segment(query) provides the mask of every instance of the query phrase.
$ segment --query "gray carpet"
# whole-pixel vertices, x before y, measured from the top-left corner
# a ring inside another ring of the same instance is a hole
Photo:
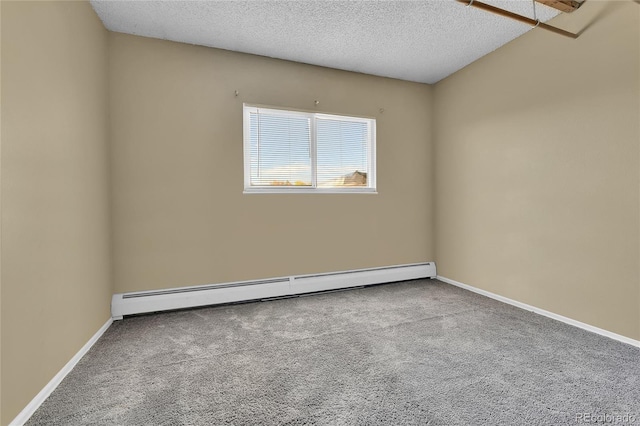
[[[599,415],[632,415],[640,425],[640,350],[434,280],[421,280],[297,298],[208,308],[130,318],[114,323],[29,421],[28,425],[373,425],[465,425],[576,424],[576,413]]]

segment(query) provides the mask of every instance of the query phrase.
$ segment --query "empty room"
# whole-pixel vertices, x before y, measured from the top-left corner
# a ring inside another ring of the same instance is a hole
[[[0,425],[497,425],[640,424],[640,2],[635,0],[193,1],[128,0],[28,1],[1,0],[0,11]]]

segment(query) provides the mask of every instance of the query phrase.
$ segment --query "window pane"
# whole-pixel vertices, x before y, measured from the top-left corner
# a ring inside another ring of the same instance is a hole
[[[368,186],[368,160],[369,156],[368,149],[368,126],[366,122],[356,121],[342,121],[338,119],[317,119],[317,187],[349,187]]]
[[[291,116],[251,112],[250,117],[250,157],[251,161],[250,182],[251,186],[308,186],[312,185],[311,170],[310,143],[310,121],[309,117],[289,115]]]

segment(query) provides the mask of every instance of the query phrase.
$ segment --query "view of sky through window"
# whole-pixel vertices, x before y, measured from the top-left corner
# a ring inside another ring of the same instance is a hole
[[[310,128],[310,118],[303,116],[290,116],[270,114],[260,114],[250,113],[251,151],[251,185],[293,185],[308,186],[312,184],[310,147],[311,143]]]
[[[345,121],[329,119],[317,119],[317,186],[343,186],[347,185],[356,186],[366,185],[366,175],[368,167],[368,151],[367,147],[368,137],[368,125],[364,122]]]
[[[251,112],[249,116],[250,146],[250,180],[252,186],[311,186],[313,182],[312,171],[312,150],[311,117],[307,115],[260,113]],[[322,187],[367,186],[369,154],[369,127],[367,122],[326,118],[315,118],[316,134],[316,185]]]

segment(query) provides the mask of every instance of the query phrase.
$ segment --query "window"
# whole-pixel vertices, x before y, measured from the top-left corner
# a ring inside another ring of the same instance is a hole
[[[257,107],[244,105],[244,150],[245,192],[375,192],[375,119],[352,117]]]

